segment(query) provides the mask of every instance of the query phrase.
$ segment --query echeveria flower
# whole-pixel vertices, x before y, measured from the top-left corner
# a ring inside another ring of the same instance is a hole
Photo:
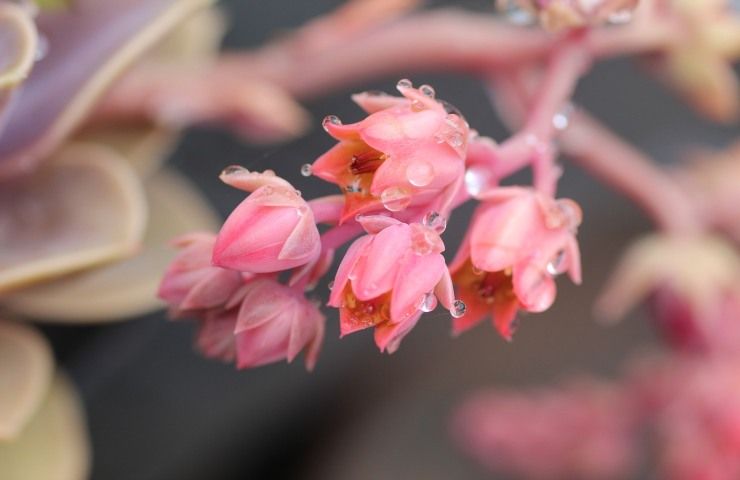
[[[280,271],[304,265],[316,259],[321,251],[320,238],[312,210],[298,192],[286,181],[269,172],[255,173],[239,167],[227,168],[221,178],[230,185],[252,192],[228,217],[217,237],[213,252],[213,263],[219,266],[245,272],[259,273]]]
[[[444,258],[441,254],[444,250],[444,245],[437,232],[431,227],[420,224],[406,224],[388,217],[380,216],[369,216],[361,220],[369,234],[354,241],[340,264],[332,288],[329,304],[340,309],[340,328],[343,336],[369,327],[375,327],[375,342],[382,351],[395,352],[402,339],[414,326],[423,312],[432,310],[437,305],[437,298],[447,308],[452,308],[452,289]]]
[[[580,283],[580,256],[575,234],[581,219],[581,210],[575,202],[565,199],[555,200],[531,189],[515,187],[501,187],[481,196],[484,201],[475,214],[471,228],[452,266],[453,278],[468,309],[465,316],[454,321],[453,330],[459,333],[477,324],[486,314],[491,313],[496,327],[504,338],[510,339],[513,334],[512,324],[519,309],[540,313],[551,306],[556,296],[555,276],[567,272],[574,283]]]
[[[401,211],[408,206],[428,205],[427,211],[444,211],[446,200],[454,194],[462,179],[469,126],[458,113],[448,112],[444,104],[434,98],[434,90],[427,85],[414,90],[408,80],[401,80],[398,87],[404,98],[397,98],[380,94],[360,94],[354,99],[371,114],[359,123],[344,125],[335,117],[326,117],[323,128],[340,142],[316,161],[311,170],[316,176],[337,185],[345,191],[346,204],[343,219],[352,218],[355,214],[386,210],[393,212]]]

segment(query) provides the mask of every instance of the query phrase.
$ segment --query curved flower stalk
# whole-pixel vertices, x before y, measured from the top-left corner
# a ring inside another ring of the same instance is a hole
[[[0,5],[0,30],[5,35],[0,43],[0,58],[2,58],[2,65],[0,65],[0,133],[5,125],[6,113],[15,90],[28,76],[33,66],[38,46],[38,34],[30,12],[19,5],[3,1]]]

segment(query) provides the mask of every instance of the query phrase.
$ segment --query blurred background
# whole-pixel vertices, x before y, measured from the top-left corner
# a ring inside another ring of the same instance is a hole
[[[162,313],[116,325],[97,327],[45,327],[60,363],[78,385],[86,407],[94,454],[93,480],[240,479],[474,479],[497,478],[460,453],[448,435],[450,410],[469,392],[487,386],[549,384],[573,373],[584,372],[608,377],[616,374],[623,359],[631,352],[642,350],[654,342],[652,331],[636,314],[617,326],[598,326],[591,313],[592,301],[628,240],[651,226],[635,207],[566,162],[559,195],[574,198],[584,209],[584,221],[579,233],[584,267],[584,284],[580,288],[561,281],[558,301],[548,313],[523,317],[513,343],[507,343],[485,324],[457,338],[450,338],[450,316],[442,310],[426,315],[393,356],[379,354],[368,330],[339,341],[338,316],[330,310],[326,341],[315,372],[308,374],[300,361],[244,371],[201,358],[192,348],[193,326],[187,322],[170,323]],[[312,161],[334,143],[320,128],[320,118],[333,113],[347,122],[361,119],[361,111],[350,102],[349,93],[370,89],[392,92],[399,77],[435,86],[438,96],[456,105],[480,133],[501,141],[507,133],[489,106],[486,91],[477,79],[443,72],[399,72],[392,77],[328,93],[306,105],[317,120],[310,135],[287,144],[256,149],[223,131],[201,129],[189,131],[170,161],[195,182],[225,217],[244,196],[219,182],[218,173],[226,166],[239,163],[250,169],[274,169],[310,197],[333,192],[332,186],[300,175],[300,165]],[[597,65],[580,86],[575,99],[631,141],[665,163],[676,160],[694,143],[723,146],[732,138],[733,131],[705,123],[630,62],[619,60]],[[220,3],[230,24],[224,49],[253,48],[342,3],[336,0],[290,1],[231,0]],[[449,257],[453,254],[471,209],[463,208],[450,221],[445,236]],[[493,11],[492,1],[439,2],[429,2],[430,8],[455,7]],[[313,294],[325,302],[329,290],[324,283]]]

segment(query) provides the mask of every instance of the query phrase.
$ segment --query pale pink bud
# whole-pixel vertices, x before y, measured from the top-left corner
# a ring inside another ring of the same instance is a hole
[[[237,364],[239,368],[250,368],[282,360],[290,362],[303,350],[306,354],[306,365],[309,370],[315,365],[321,346],[324,334],[325,318],[315,304],[306,299],[303,293],[266,278],[258,278],[245,285],[240,307],[236,315],[235,327]]]
[[[579,248],[574,234],[581,220],[581,210],[575,202],[565,199],[555,200],[532,189],[516,187],[501,187],[480,196],[483,202],[476,212],[471,227],[452,266],[453,278],[462,299],[468,307],[468,313],[453,323],[454,333],[459,333],[473,326],[490,313],[499,332],[509,340],[513,334],[513,322],[519,309],[540,313],[551,306],[556,296],[555,276],[567,272],[574,283],[580,283],[581,278]]]
[[[375,339],[378,347],[391,353],[397,349],[402,339],[414,326],[423,312],[434,308],[439,300],[447,309],[452,307],[451,289],[444,287],[449,284],[449,275],[442,254],[444,246],[437,232],[433,228],[420,224],[406,224],[388,217],[380,216],[371,216],[360,219],[369,234],[358,239],[350,247],[340,265],[332,289],[329,305],[340,308],[340,325],[342,335],[375,326]]]
[[[243,282],[242,274],[234,271],[212,266],[211,261],[212,252],[216,237],[212,233],[191,233],[175,240],[174,245],[181,249],[166,271],[161,281],[158,292],[159,297],[168,303],[172,315],[179,316],[186,311],[195,311],[219,307],[226,303],[231,296]]]
[[[465,120],[452,108],[435,99],[433,89],[427,85],[414,90],[408,80],[401,80],[398,87],[404,97],[399,98],[381,94],[364,93],[354,96],[355,101],[371,114],[359,123],[344,125],[335,117],[326,117],[323,128],[340,142],[313,164],[312,171],[315,175],[339,186],[345,193],[347,199],[342,219],[352,218],[355,214],[383,211],[398,212],[409,206],[427,206],[427,210],[443,211],[461,184],[469,129]]]
[[[286,181],[269,173],[258,174],[236,167],[225,170],[221,177],[226,183],[253,192],[229,216],[218,235],[213,252],[213,263],[219,266],[245,272],[260,273],[281,271],[301,266],[315,260],[321,252],[320,238],[312,210],[298,192]]]

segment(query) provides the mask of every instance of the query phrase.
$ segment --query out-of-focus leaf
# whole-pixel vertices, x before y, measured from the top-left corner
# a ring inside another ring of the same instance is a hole
[[[38,19],[39,30],[46,36],[49,47],[46,57],[39,61],[10,109],[7,126],[0,136],[0,177],[6,177],[33,169],[39,161],[45,158],[83,119],[93,104],[117,75],[174,27],[200,7],[207,5],[211,0],[98,0],[76,2],[74,9],[43,13]]]
[[[75,137],[75,140],[90,143],[102,144],[113,149],[132,166],[139,176],[145,178],[157,171],[166,160],[168,155],[173,148],[177,140],[178,134],[171,130],[142,123],[135,125],[90,127]]]
[[[38,35],[32,19],[24,9],[11,3],[0,2],[0,91],[16,86],[27,77],[33,65],[36,54]]]
[[[35,3],[38,8],[42,10],[53,10],[66,9],[70,7],[72,3],[72,0],[35,0]]]
[[[76,271],[127,256],[134,252],[142,238],[146,221],[146,203],[139,179],[130,167],[112,150],[93,145],[71,144],[60,151],[46,167],[33,175],[4,185],[0,191],[0,292]]]
[[[212,231],[218,228],[220,219],[197,190],[183,177],[171,170],[165,170],[151,177],[146,184],[146,188],[150,206],[150,218],[142,252],[136,257],[108,266],[25,289],[7,297],[4,302],[9,308],[27,316],[43,319],[48,322],[83,323],[120,320],[142,314],[162,307],[162,303],[155,297],[160,277],[176,252],[167,244],[172,238],[190,231]]]
[[[87,478],[90,470],[90,445],[81,404],[73,385],[65,376],[57,374],[45,399],[32,419],[20,435],[11,442],[0,443],[0,477],[4,480],[83,480]]]
[[[35,413],[47,393],[51,381],[54,368],[51,350],[46,340],[33,327],[6,321],[0,321],[0,445],[5,441],[12,441],[23,429]],[[0,474],[0,478],[6,478]]]

